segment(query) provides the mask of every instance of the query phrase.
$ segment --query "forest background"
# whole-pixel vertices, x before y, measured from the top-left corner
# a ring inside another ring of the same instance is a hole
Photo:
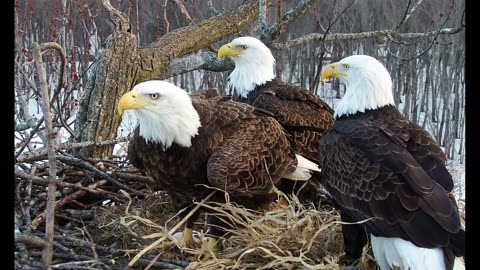
[[[449,169],[456,182],[455,194],[464,208],[465,180],[465,1],[451,0],[409,1],[387,0],[341,0],[335,1],[313,0],[262,0],[258,1],[188,0],[73,0],[16,0],[14,6],[15,41],[14,60],[14,137],[16,202],[30,200],[36,192],[45,195],[32,202],[16,206],[16,223],[22,228],[31,222],[30,215],[45,211],[46,227],[53,222],[54,201],[47,199],[66,186],[48,180],[57,179],[65,166],[78,166],[108,180],[114,186],[121,187],[138,195],[142,193],[121,182],[120,173],[102,169],[104,159],[124,159],[126,143],[137,121],[131,113],[122,119],[115,113],[116,101],[135,84],[150,79],[167,79],[189,92],[214,87],[225,93],[228,75],[234,64],[228,59],[216,60],[215,53],[221,45],[241,35],[258,36],[271,48],[277,61],[275,73],[285,81],[303,86],[327,101],[334,108],[345,89],[336,81],[321,85],[319,75],[323,66],[353,54],[368,54],[382,61],[392,75],[395,102],[405,117],[427,129],[447,154]],[[47,264],[52,253],[43,252],[43,263]],[[46,235],[46,243],[52,243],[53,232]],[[50,164],[55,164],[58,171],[52,171]]]

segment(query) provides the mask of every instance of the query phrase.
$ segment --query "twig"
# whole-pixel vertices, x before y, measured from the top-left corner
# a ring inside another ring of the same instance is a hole
[[[32,185],[32,180],[28,179],[26,179],[26,185],[24,193],[24,199],[21,203],[22,207],[22,215],[24,219],[24,224],[28,225],[29,224],[31,223],[30,206],[31,197]],[[25,233],[29,234],[31,230],[30,226],[26,226],[26,230]],[[37,166],[33,165],[35,166],[32,166],[31,173],[35,173]]]
[[[409,0],[407,5],[406,10],[404,14],[404,16],[394,29],[395,31],[399,29],[410,17],[416,9],[423,1],[424,0],[420,0],[409,10],[410,6],[412,1],[410,0]]]
[[[22,224],[22,221],[21,221],[19,216],[18,216],[17,212],[14,212],[15,223],[14,224],[15,228],[14,229],[15,237],[18,237],[23,236],[21,232],[20,233],[20,228]],[[19,257],[23,259],[28,259],[28,253],[27,248],[26,248],[24,243],[16,243],[19,252],[18,253]]]
[[[175,260],[171,260],[177,262],[175,263],[170,263],[168,262],[169,260],[167,259],[163,259],[163,261],[160,257],[157,262],[156,262],[151,265],[155,268],[153,269],[179,269],[179,266],[184,268],[184,267],[188,266],[188,263],[181,261]],[[147,265],[151,263],[151,260],[144,259],[140,259],[138,262],[138,264],[143,265]],[[164,262],[164,260],[168,261],[166,262]]]
[[[15,243],[21,243],[37,247],[43,248],[47,246],[47,244],[44,240],[39,237],[31,235],[15,235]]]
[[[143,198],[147,196],[144,193],[137,191],[119,182],[106,173],[98,169],[94,166],[90,164],[72,156],[62,155],[57,155],[57,159],[62,162],[69,165],[75,166],[89,170],[93,172],[99,176],[104,178],[106,179],[113,184],[122,189],[126,190],[130,193],[140,197]]]
[[[64,206],[72,201],[77,199],[82,196],[86,194],[88,192],[85,190],[79,190],[75,192],[66,197],[65,197],[58,202],[55,208],[56,211],[60,210]],[[101,186],[102,186],[107,183],[107,180],[101,180],[97,182],[88,186],[87,188],[91,190],[94,190]]]
[[[68,142],[56,145],[55,150],[63,150],[76,148],[80,148],[88,146],[99,146],[115,144],[128,141],[131,137],[127,136],[123,137],[113,140],[96,141],[76,142]],[[16,162],[38,161],[35,159],[47,155],[48,150],[44,148],[39,150],[26,153],[16,157]]]
[[[54,265],[50,266],[53,268],[59,268],[66,269],[64,268],[71,269],[96,269],[98,268],[86,267],[81,267],[78,265],[87,264],[94,264],[98,262],[97,260],[88,260],[84,261],[79,261],[73,262],[61,263]]]
[[[323,35],[322,39],[324,42],[322,43],[323,49],[323,50],[329,52],[329,55],[330,54],[334,54],[328,51],[328,50],[325,45],[325,43],[327,35],[332,27],[336,22],[336,21],[340,19],[345,12],[356,2],[356,0],[352,0],[342,12],[332,21],[332,17],[331,19],[330,17],[329,24]],[[335,4],[337,3],[336,1]]]
[[[96,246],[91,235],[85,226],[80,230],[85,233],[87,237],[91,244],[91,247],[92,253],[96,261],[99,261],[99,258],[97,253],[96,250],[95,246]]]
[[[215,16],[219,14],[220,13],[215,7],[212,2],[212,0],[207,0],[207,5],[212,12],[213,12]]]
[[[33,137],[36,133],[43,122],[44,118],[43,115],[42,117],[38,122],[36,126],[35,126],[33,130],[31,130],[29,137],[25,140],[24,141],[22,145],[15,155],[15,158],[17,158],[23,151]],[[46,154],[47,153],[43,154],[46,155]],[[47,151],[46,149],[45,151]]]
[[[273,40],[281,34],[282,32],[287,30],[289,25],[294,22],[298,18],[299,18],[307,11],[309,6],[312,4],[313,0],[301,0],[303,1],[298,1],[296,5],[292,8],[285,12],[283,16],[275,23],[270,26],[266,31],[267,35],[269,35],[269,40]],[[279,4],[278,8],[279,12],[281,11],[281,5]],[[276,15],[280,18],[280,14]]]
[[[142,176],[128,173],[120,172],[114,172],[112,175],[125,180],[132,181],[140,182],[148,184],[156,184],[156,182],[150,177]]]
[[[169,0],[165,0],[163,16],[164,16],[165,24],[165,29],[166,33],[169,33],[170,31],[170,23],[168,19],[167,8],[167,1]]]
[[[49,182],[48,189],[47,206],[45,210],[46,225],[45,230],[46,246],[43,250],[42,257],[42,264],[48,269],[50,266],[52,261],[54,226],[54,215],[56,184],[56,167],[55,150],[54,143],[55,145],[50,108],[50,95],[47,86],[47,81],[46,74],[42,58],[43,52],[50,49],[54,49],[61,53],[59,54],[65,57],[65,53],[63,49],[58,43],[50,42],[41,44],[35,43],[33,45],[34,47],[33,51],[38,73],[39,82],[43,100],[42,106],[45,122],[47,129],[47,148],[49,164]],[[62,79],[62,85],[63,83],[63,77]]]
[[[77,190],[83,190],[97,195],[101,195],[105,196],[110,199],[120,202],[124,202],[123,195],[114,193],[100,189],[93,190],[87,187],[82,186],[78,184],[74,184],[66,182],[57,182],[57,186],[64,188],[69,188]],[[49,182],[45,179],[40,177],[25,173],[25,172],[15,167],[15,176],[20,178],[32,181],[32,183],[44,186],[48,186]],[[30,223],[25,223],[28,224]]]
[[[173,2],[179,7],[181,12],[185,17],[188,22],[189,25],[191,25],[195,22],[194,21],[183,4],[178,0],[170,0]]]
[[[175,226],[167,233],[167,235],[171,235],[177,231],[197,210],[215,194],[216,190],[214,190],[207,196],[198,204]],[[143,254],[150,250],[163,241],[168,237],[164,236],[159,239],[142,250],[129,262],[128,266],[131,267],[138,261]]]

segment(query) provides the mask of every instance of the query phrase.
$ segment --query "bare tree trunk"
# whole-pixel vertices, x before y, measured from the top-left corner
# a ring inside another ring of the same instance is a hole
[[[110,4],[104,2],[104,4],[110,12],[111,19],[115,25],[116,31],[110,36],[104,49],[98,54],[92,69],[92,74],[82,94],[79,105],[79,111],[76,119],[75,126],[76,131],[79,135],[77,141],[81,142],[95,140],[108,140],[116,138],[118,126],[120,125],[121,119],[118,115],[116,109],[116,101],[126,92],[131,89],[135,82],[135,76],[137,68],[137,40],[136,36],[130,33],[130,23],[128,17],[124,14],[113,9]],[[88,147],[82,148],[78,154],[81,156],[100,157],[111,156],[113,149],[113,145],[105,145],[107,146]]]

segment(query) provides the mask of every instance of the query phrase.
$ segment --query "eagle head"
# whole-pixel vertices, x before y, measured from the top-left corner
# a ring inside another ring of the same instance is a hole
[[[147,142],[158,143],[162,144],[164,149],[168,148],[174,142],[184,147],[190,147],[192,137],[198,134],[198,130],[201,124],[198,112],[194,108],[190,97],[187,92],[171,83],[165,81],[155,80],[140,83],[135,85],[133,89],[122,96],[118,104],[118,112],[121,116],[125,110],[133,110],[139,122],[140,134]]]
[[[246,97],[246,95],[258,85],[262,85],[275,78],[275,59],[269,48],[260,40],[254,37],[244,36],[235,39],[231,42],[222,46],[218,52],[218,59],[228,56],[234,61],[235,67],[230,75],[228,84],[230,89],[235,91],[239,96]]]
[[[327,65],[322,72],[322,81],[333,78],[337,78],[346,85],[345,94],[335,109],[335,117],[363,112],[366,110],[379,108],[388,105],[395,105],[392,90],[392,80],[390,74],[383,64],[371,56],[363,55],[355,55],[344,58],[338,62]]]

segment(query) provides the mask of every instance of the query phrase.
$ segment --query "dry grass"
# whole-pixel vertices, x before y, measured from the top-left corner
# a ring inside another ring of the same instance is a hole
[[[343,242],[341,232],[340,218],[330,205],[304,206],[295,199],[289,200],[288,207],[279,208],[275,207],[256,212],[231,203],[222,204],[209,202],[201,204],[235,229],[228,229],[229,234],[218,241],[218,253],[202,248],[181,247],[164,251],[153,243],[162,237],[174,240],[173,236],[168,233],[179,221],[167,195],[152,196],[142,200],[131,199],[128,205],[113,207],[97,208],[95,213],[96,233],[96,243],[119,245],[122,249],[130,251],[128,260],[132,263],[132,258],[141,251],[153,258],[173,259],[189,263],[184,269],[340,269],[339,259],[343,252]],[[367,253],[359,268],[370,269],[374,262]],[[207,227],[203,215],[194,228],[200,231]],[[196,259],[200,253],[213,255],[209,260],[200,260]],[[200,235],[201,241],[207,241],[208,231]]]

